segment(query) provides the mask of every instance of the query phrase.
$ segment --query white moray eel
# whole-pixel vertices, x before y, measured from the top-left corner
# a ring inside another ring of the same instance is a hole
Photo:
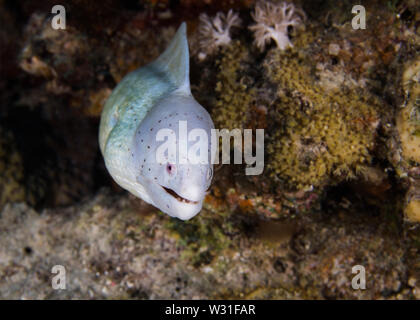
[[[102,112],[99,131],[99,144],[108,171],[115,181],[123,188],[171,216],[186,220],[191,218],[200,212],[206,192],[210,185],[212,177],[211,150],[211,131],[214,127],[210,114],[193,98],[190,90],[189,73],[189,54],[185,23],[182,24],[166,50],[157,60],[126,75],[113,91],[106,103]],[[157,133],[162,129],[173,129],[176,134],[175,144],[191,147],[196,143],[187,138],[191,131],[198,128],[204,130],[208,138],[206,145],[206,162],[190,162],[189,157],[179,162],[180,154],[175,161],[166,153],[166,161],[157,161],[156,153],[163,142],[157,140]],[[180,133],[180,123],[187,125],[188,136]]]

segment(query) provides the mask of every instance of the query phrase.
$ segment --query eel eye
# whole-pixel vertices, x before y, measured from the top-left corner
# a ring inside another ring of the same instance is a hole
[[[166,170],[169,175],[174,175],[176,171],[176,168],[174,164],[168,163],[166,167]]]

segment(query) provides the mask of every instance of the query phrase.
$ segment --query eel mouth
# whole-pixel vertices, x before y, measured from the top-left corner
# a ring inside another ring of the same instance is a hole
[[[179,195],[173,190],[169,188],[167,188],[163,186],[161,186],[165,191],[173,197],[177,199],[178,201],[189,204],[198,204],[199,202],[200,201],[195,201],[189,200],[185,198],[184,198]]]

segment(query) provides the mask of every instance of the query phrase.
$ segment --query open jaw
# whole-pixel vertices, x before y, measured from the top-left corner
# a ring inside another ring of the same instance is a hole
[[[167,188],[163,186],[161,186],[165,191],[173,197],[177,199],[178,201],[189,204],[198,204],[199,202],[200,201],[195,201],[189,200],[185,198],[184,198],[179,195],[173,190],[169,188]]]

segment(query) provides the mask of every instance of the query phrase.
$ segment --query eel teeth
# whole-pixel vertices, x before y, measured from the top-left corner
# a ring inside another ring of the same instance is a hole
[[[179,201],[184,203],[193,204],[198,204],[198,201],[194,201],[184,198],[179,195],[173,190],[169,188],[167,188],[163,186],[161,186],[164,190]]]

